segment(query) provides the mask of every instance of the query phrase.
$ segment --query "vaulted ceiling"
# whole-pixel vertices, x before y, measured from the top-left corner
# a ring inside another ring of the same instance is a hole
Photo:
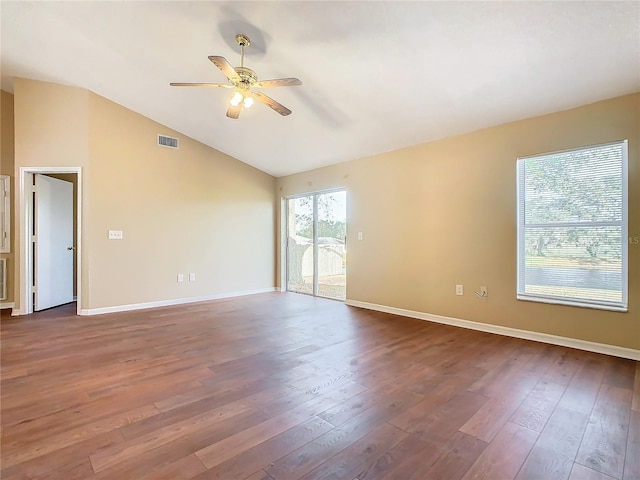
[[[11,92],[15,76],[83,87],[277,177],[622,95],[640,91],[640,2],[241,2],[181,1],[169,2],[1,2],[2,88]],[[223,74],[206,58],[210,55],[224,56],[235,66],[240,64],[239,49],[234,38],[237,33],[247,34],[253,43],[246,51],[245,64],[257,72],[260,78],[298,77],[303,85],[263,91],[294,112],[285,118],[263,105],[257,105],[234,120],[225,117],[230,91],[225,89],[170,87],[169,82],[227,82]]]

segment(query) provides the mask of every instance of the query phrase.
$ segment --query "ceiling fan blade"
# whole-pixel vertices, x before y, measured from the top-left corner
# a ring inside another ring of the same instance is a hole
[[[228,117],[234,119],[238,119],[241,109],[242,111],[242,106],[241,104],[237,106],[230,105],[227,110],[226,115]]]
[[[235,86],[227,84],[205,83],[185,83],[173,82],[169,85],[172,86],[184,86],[205,87],[211,87],[228,88],[232,88]]]
[[[230,81],[235,82],[241,80],[237,72],[234,68],[224,57],[218,56],[208,56],[209,60],[217,66],[222,72]]]
[[[257,100],[264,104],[268,106],[280,114],[286,116],[293,112],[268,96],[260,92],[253,91],[252,94]]]
[[[265,88],[287,86],[295,86],[303,84],[299,79],[295,78],[282,78],[278,79],[266,80],[260,81],[254,84],[255,87]]]

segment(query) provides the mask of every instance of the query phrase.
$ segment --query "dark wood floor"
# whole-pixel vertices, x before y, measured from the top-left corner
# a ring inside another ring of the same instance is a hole
[[[603,479],[636,480],[640,478],[640,371],[639,362],[445,326],[348,307],[341,303],[294,294],[276,293],[206,303],[92,317],[75,317],[73,305],[26,317],[2,318],[2,466],[1,479],[231,480],[314,479],[372,480],[511,479]]]

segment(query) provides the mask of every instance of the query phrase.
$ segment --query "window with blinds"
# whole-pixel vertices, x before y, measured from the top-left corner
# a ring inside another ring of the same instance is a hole
[[[518,196],[518,264],[517,299],[623,311],[627,309],[627,141],[517,159]]]

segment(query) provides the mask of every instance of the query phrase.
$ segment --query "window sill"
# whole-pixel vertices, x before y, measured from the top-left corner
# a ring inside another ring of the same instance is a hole
[[[613,305],[590,303],[578,300],[574,300],[550,297],[545,297],[523,294],[517,294],[517,300],[529,301],[550,304],[595,309],[618,312],[628,312],[628,305]]]

